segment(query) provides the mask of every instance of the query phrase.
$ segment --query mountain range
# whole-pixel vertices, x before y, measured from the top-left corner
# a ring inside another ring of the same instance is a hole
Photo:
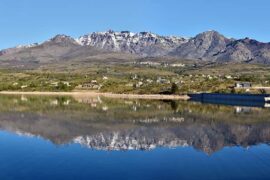
[[[72,61],[81,60],[87,61],[98,57],[102,59],[111,58],[127,59],[151,57],[169,57],[183,59],[189,59],[201,61],[230,62],[238,62],[253,63],[270,64],[270,43],[264,43],[249,38],[239,39],[228,38],[224,36],[216,31],[207,31],[199,34],[192,38],[188,38],[173,36],[163,36],[148,32],[133,33],[128,31],[115,32],[115,31],[110,30],[106,32],[96,32],[82,36],[78,38],[73,38],[66,35],[58,35],[42,43],[36,43],[28,45],[21,45],[14,48],[5,49],[0,51],[0,62],[3,63],[34,63],[49,63],[57,61],[70,60]]]

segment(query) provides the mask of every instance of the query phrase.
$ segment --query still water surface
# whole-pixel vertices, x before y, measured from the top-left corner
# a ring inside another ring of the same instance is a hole
[[[270,179],[270,109],[262,107],[244,107],[202,104],[197,102],[110,99],[99,97],[84,97],[76,96],[72,97],[42,96],[0,96],[0,179],[134,179]]]

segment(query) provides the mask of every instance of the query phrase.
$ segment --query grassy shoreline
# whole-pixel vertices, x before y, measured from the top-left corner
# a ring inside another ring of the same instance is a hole
[[[3,95],[50,95],[69,96],[102,96],[112,98],[134,99],[147,99],[166,100],[188,100],[189,98],[189,96],[185,95],[170,95],[150,94],[124,94],[108,93],[104,93],[88,91],[82,91],[62,92],[44,92],[34,91],[30,92],[10,91],[0,91],[0,94]]]

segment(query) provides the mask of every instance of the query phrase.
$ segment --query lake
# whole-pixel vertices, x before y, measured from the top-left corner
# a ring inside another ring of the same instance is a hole
[[[0,180],[17,179],[21,180],[26,179],[67,179],[161,179],[270,179],[270,110],[267,105],[260,107],[229,106],[216,104],[203,104],[199,102],[178,101],[142,100],[114,99],[99,97],[69,96],[48,96],[0,95]]]

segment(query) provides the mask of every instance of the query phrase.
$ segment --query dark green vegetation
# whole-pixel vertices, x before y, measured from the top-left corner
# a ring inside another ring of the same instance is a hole
[[[102,92],[125,93],[150,94],[181,94],[197,92],[207,92],[242,93],[248,91],[245,89],[237,89],[233,88],[236,82],[251,82],[253,87],[270,87],[270,67],[264,65],[246,64],[220,64],[208,62],[196,63],[193,61],[170,61],[166,63],[161,59],[153,61],[151,58],[138,61],[119,63],[108,63],[104,62],[98,63],[80,63],[76,64],[68,62],[64,64],[46,65],[31,69],[2,69],[0,73],[0,91],[62,91],[85,90],[90,90]],[[254,90],[250,89],[249,92],[254,93],[268,93],[267,89],[261,89],[259,88]]]

